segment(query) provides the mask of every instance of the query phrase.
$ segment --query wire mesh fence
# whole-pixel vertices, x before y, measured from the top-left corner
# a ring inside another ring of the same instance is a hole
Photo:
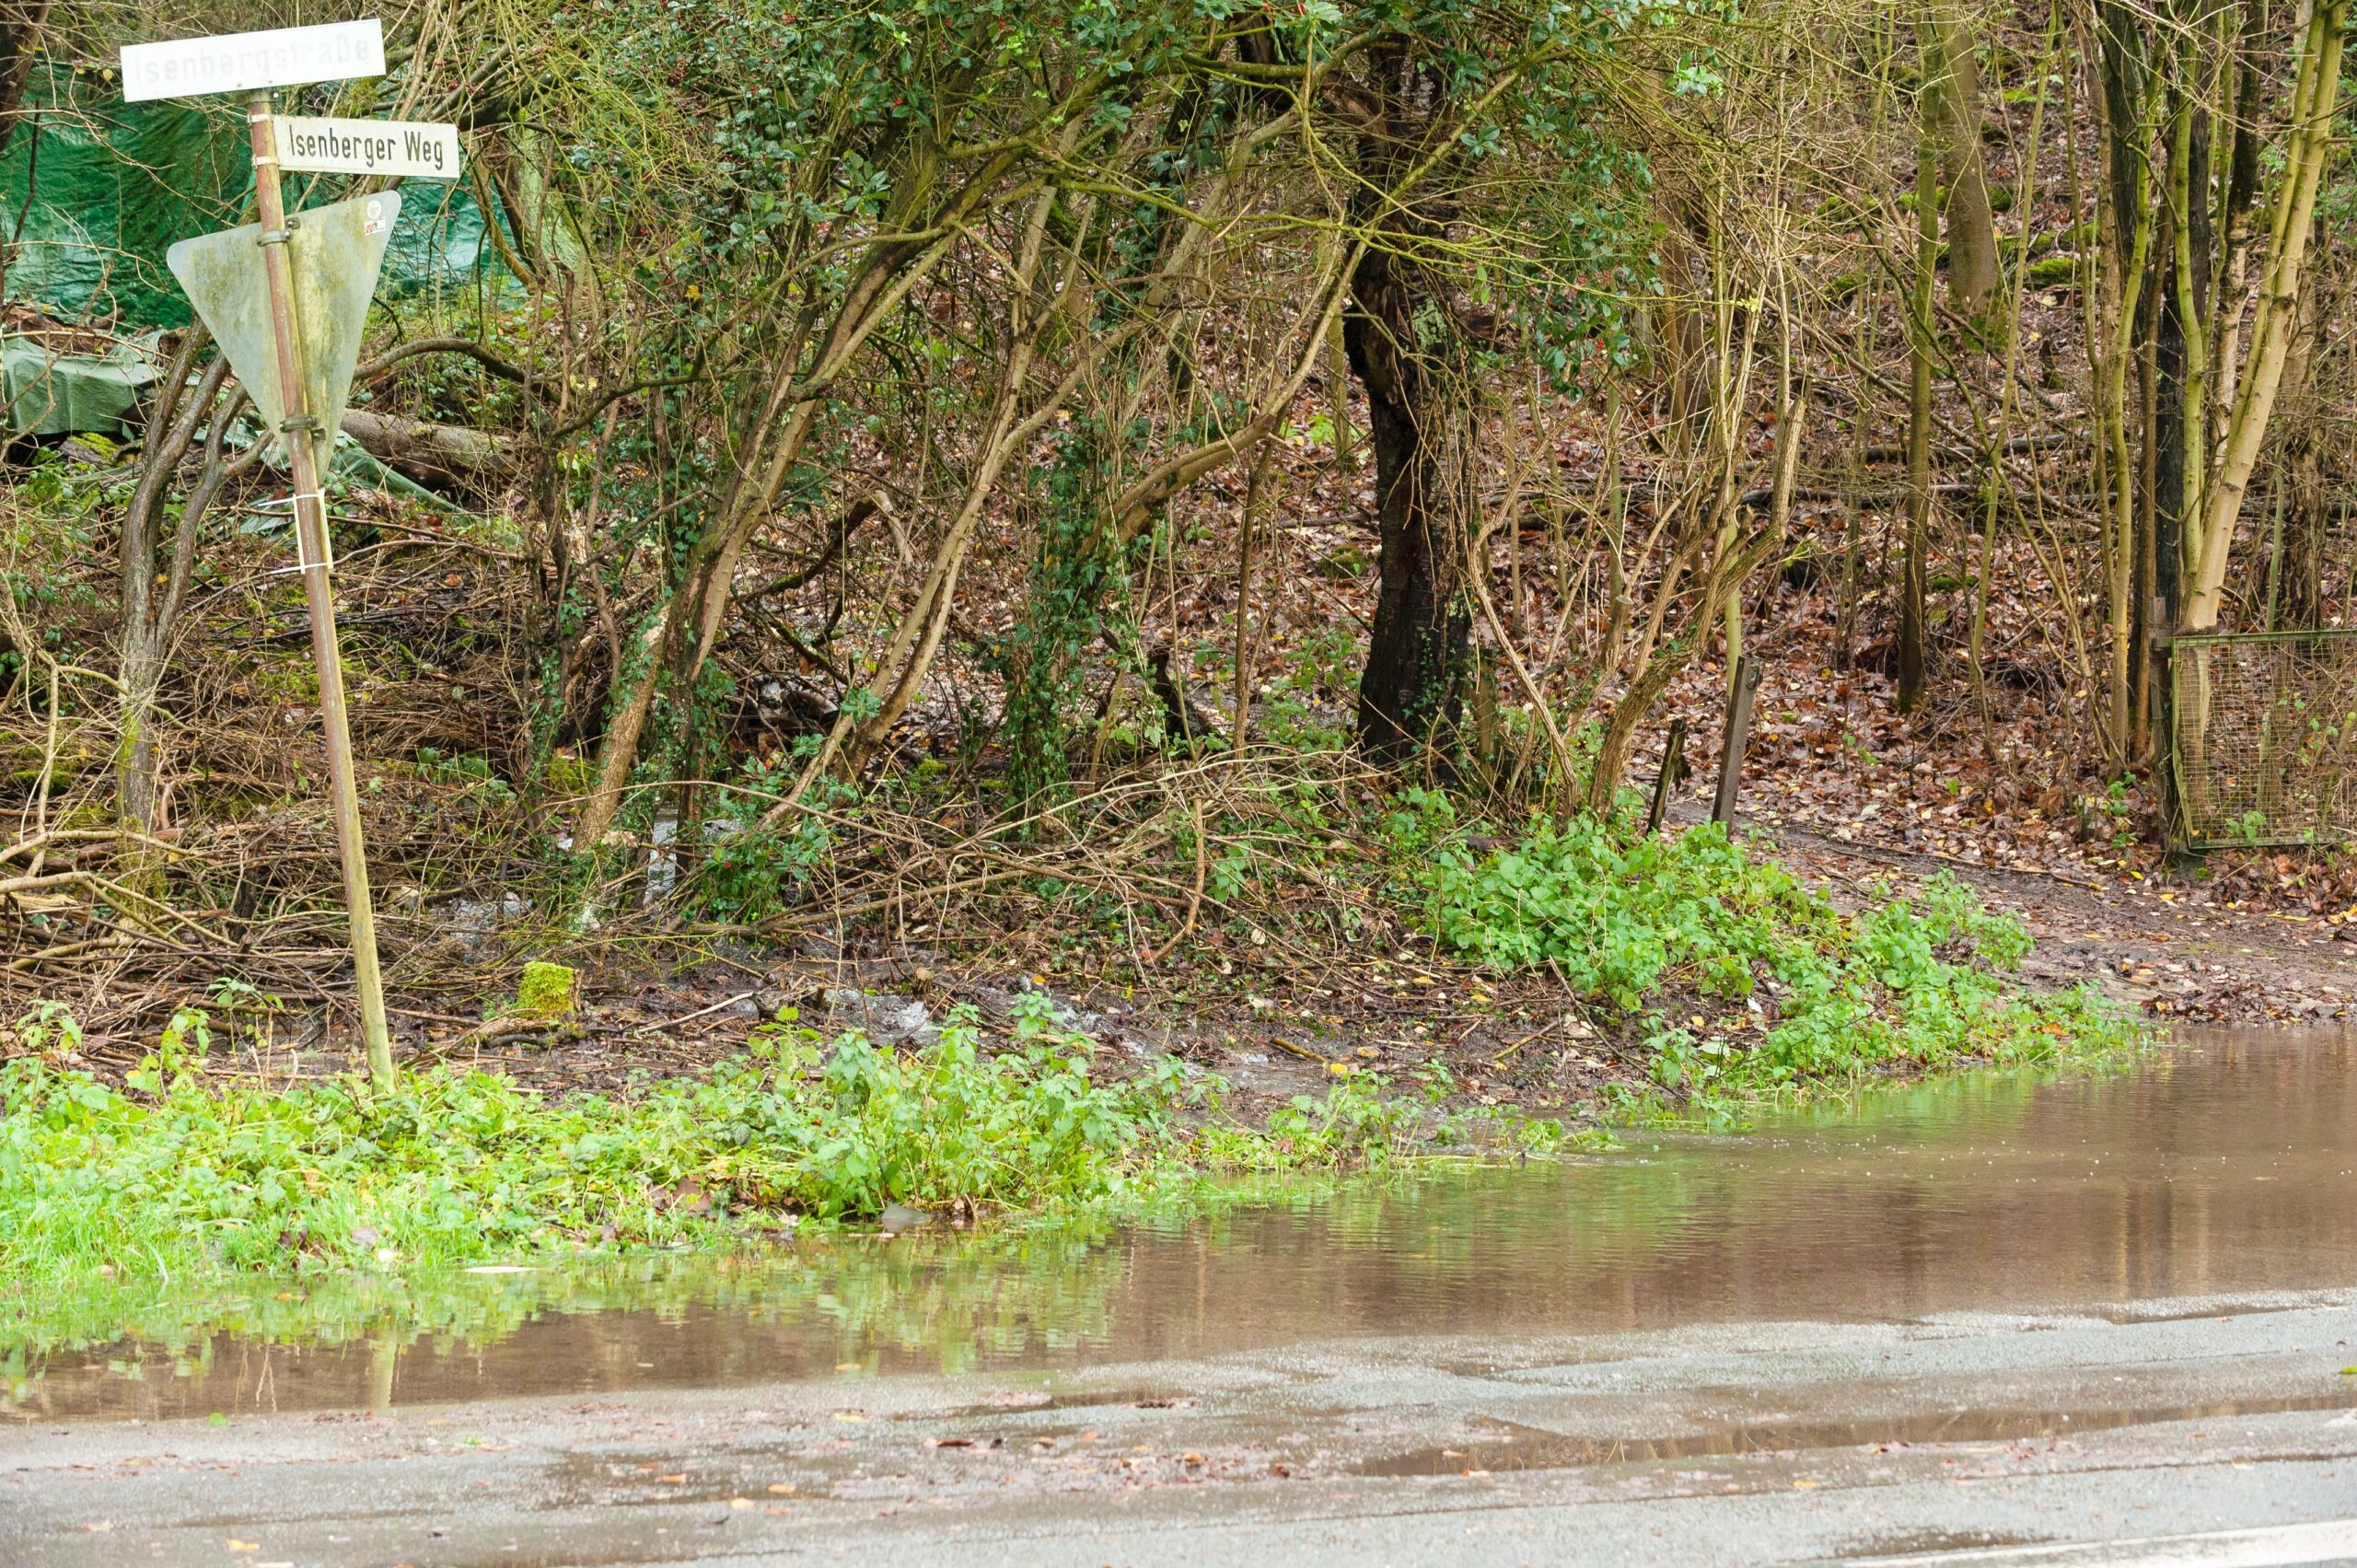
[[[2357,842],[2357,630],[2183,636],[2175,640],[2170,655],[2174,767],[2179,833],[2187,848]]]

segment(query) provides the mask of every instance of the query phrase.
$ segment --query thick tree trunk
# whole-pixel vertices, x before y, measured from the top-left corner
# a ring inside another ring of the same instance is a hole
[[[2173,270],[2172,285],[2158,291],[2155,506],[2161,552],[2173,558],[2188,505],[2198,502],[2205,479],[2204,465],[2211,434],[2207,426],[2209,354],[2213,245],[2210,203],[2201,199],[2212,184],[2210,119],[2203,106],[2185,102],[2173,118],[2169,209],[2165,218]]]
[[[2135,600],[2144,547],[2140,505],[2151,493],[2139,483],[2139,460],[2130,440],[2129,370],[2148,345],[2145,288],[2157,226],[2149,199],[2152,187],[2149,150],[2154,108],[2141,26],[2135,16],[2113,0],[2096,0],[2098,104],[2103,162],[2101,303],[2088,335],[2098,466],[2105,495],[2103,568],[2108,633],[2104,711],[2106,738],[2115,761],[2129,756],[2131,717],[2131,662],[2139,613]]]
[[[1400,270],[1397,258],[1377,250],[1362,261],[1355,291],[1359,306],[1346,328],[1351,357],[1368,390],[1381,542],[1380,587],[1359,694],[1358,723],[1362,744],[1378,759],[1399,760],[1428,745],[1444,745],[1461,711],[1471,616],[1464,582],[1466,543],[1478,518],[1477,429],[1471,389],[1438,366],[1419,360],[1414,336],[1420,290],[1390,274]]]
[[[2154,344],[2153,532],[2141,569],[2133,657],[2140,749],[2157,759],[2165,741],[2152,723],[2160,707],[2149,689],[2154,676],[2152,617],[2155,611],[2173,625],[2179,610],[2183,534],[2189,509],[2199,507],[2211,435],[2209,422],[2213,263],[2212,205],[2204,198],[2211,188],[2211,118],[2186,77],[2193,52],[2187,49],[2172,95],[2167,183],[2163,222],[2170,262],[2169,284],[2158,289]]]
[[[2282,436],[2278,473],[2282,529],[2274,569],[2279,589],[2279,606],[2271,629],[2307,630],[2325,626],[2323,589],[2330,506],[2324,464],[2327,439],[2321,412],[2310,401],[2309,382],[2317,353],[2320,323],[2340,319],[2346,310],[2346,292],[2325,295],[2313,287],[2303,292],[2300,315],[2279,396],[2290,418]]]
[[[1367,215],[1377,236],[1353,274],[1353,308],[1345,321],[1345,343],[1352,366],[1368,391],[1381,540],[1380,589],[1357,703],[1360,742],[1373,758],[1398,762],[1427,748],[1446,749],[1462,708],[1472,608],[1465,582],[1469,544],[1479,520],[1477,398],[1464,329],[1440,275],[1417,257],[1418,247],[1445,234],[1453,211],[1446,169],[1430,175],[1407,199]],[[1373,49],[1370,78],[1380,110],[1377,122],[1361,134],[1360,155],[1368,192],[1396,191],[1406,169],[1433,156],[1434,137],[1446,134],[1446,86],[1444,72],[1408,41],[1388,41]]]

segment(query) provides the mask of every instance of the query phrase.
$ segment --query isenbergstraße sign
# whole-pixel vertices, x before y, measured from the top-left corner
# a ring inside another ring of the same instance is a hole
[[[120,52],[125,99],[132,101],[240,92],[382,75],[385,72],[381,23],[371,19],[124,46]]]
[[[273,116],[273,128],[280,164],[286,171],[368,175],[455,180],[460,174],[460,149],[457,126],[449,123]]]

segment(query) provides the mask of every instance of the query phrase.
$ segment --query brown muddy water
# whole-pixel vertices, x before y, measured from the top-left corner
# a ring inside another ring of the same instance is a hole
[[[1701,1321],[1905,1321],[1942,1313],[2089,1308],[2119,1318],[2185,1312],[2188,1299],[2357,1285],[2357,1036],[2254,1031],[2197,1037],[2117,1074],[2088,1078],[1998,1074],[1869,1095],[1858,1105],[1779,1117],[1726,1138],[1633,1132],[1616,1154],[1257,1197],[1250,1205],[1163,1225],[817,1240],[750,1259],[667,1258],[421,1281],[327,1280],[209,1304],[205,1330],[173,1347],[130,1339],[78,1350],[15,1351],[0,1377],[0,1420],[154,1419],[264,1411],[403,1406],[504,1397],[1168,1360],[1365,1335],[1492,1338],[1655,1330]]]

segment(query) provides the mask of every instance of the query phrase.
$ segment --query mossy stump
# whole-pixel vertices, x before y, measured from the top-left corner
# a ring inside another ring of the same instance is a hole
[[[525,964],[515,1004],[506,1015],[509,1018],[552,1022],[569,1017],[577,1010],[579,1000],[579,972],[571,967],[535,959]]]

